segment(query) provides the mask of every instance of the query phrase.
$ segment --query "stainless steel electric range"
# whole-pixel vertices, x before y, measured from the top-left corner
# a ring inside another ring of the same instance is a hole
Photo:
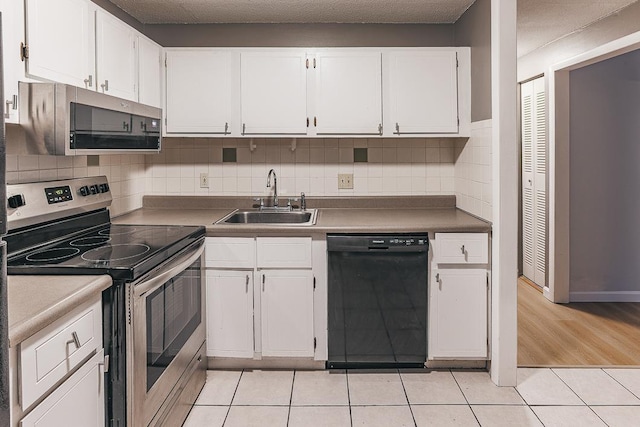
[[[109,357],[105,377],[106,414],[105,425],[112,427],[160,425],[181,425],[205,381],[206,359],[204,355],[205,328],[203,275],[204,227],[190,226],[151,226],[111,224],[108,208],[113,198],[106,176],[88,178],[12,185],[7,185],[8,223],[8,274],[49,275],[90,275],[109,274],[113,280],[113,286],[103,292],[103,337],[105,353]]]

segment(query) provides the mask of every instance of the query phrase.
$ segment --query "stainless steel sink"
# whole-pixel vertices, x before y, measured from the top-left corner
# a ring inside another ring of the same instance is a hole
[[[316,224],[317,209],[309,209],[304,211],[271,211],[263,210],[235,211],[216,222],[216,224],[269,224],[306,226]]]

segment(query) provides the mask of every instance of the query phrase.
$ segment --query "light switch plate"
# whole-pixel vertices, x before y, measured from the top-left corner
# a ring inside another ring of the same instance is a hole
[[[338,174],[338,189],[353,189],[353,174]]]
[[[200,176],[200,188],[209,188],[209,181],[208,174],[206,173],[201,173]]]

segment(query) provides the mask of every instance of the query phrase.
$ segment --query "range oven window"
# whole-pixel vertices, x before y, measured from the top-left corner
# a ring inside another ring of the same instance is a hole
[[[173,277],[146,297],[147,364],[147,392],[152,387],[202,321],[201,302],[201,263],[200,258],[189,267],[178,275]]]

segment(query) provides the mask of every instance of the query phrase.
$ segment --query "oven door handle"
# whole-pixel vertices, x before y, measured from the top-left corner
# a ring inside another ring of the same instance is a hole
[[[167,264],[166,266],[150,279],[140,282],[134,286],[134,296],[139,297],[148,292],[152,292],[153,291],[173,277],[185,270],[199,258],[204,251],[204,244],[201,244],[194,252],[190,251]]]

